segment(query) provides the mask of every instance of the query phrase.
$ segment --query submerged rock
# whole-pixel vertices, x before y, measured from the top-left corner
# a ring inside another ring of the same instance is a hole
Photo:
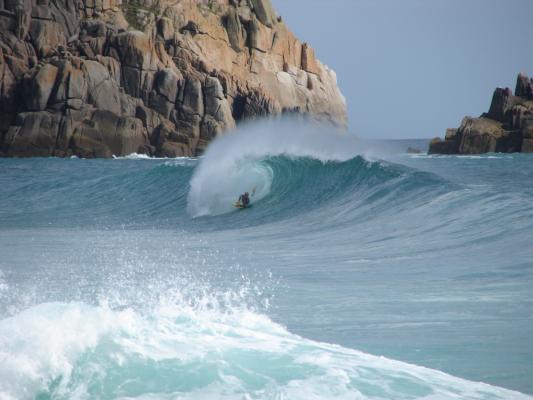
[[[412,147],[408,147],[406,150],[406,153],[411,154],[420,154],[423,152],[420,149]]]
[[[458,129],[448,129],[444,141],[437,137],[431,141],[429,147],[429,154],[477,154],[491,152],[533,152],[533,80],[519,73],[514,96],[510,88],[497,88],[494,92],[489,111],[478,118],[465,117]]]
[[[290,111],[309,115],[341,125],[346,124],[346,107],[344,99],[337,86],[335,74],[317,60],[311,47],[297,40],[273,9],[270,0],[213,0],[208,2],[192,0],[77,0],[14,0],[0,2],[0,154],[7,156],[57,156],[108,157],[136,152],[169,156],[194,155],[203,151],[209,141],[244,120]]]

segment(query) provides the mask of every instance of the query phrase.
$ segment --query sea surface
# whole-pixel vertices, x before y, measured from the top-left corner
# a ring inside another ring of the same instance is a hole
[[[405,153],[408,146],[427,150],[427,141],[363,141],[299,123],[277,121],[247,126],[214,142],[200,159],[149,159],[136,155],[112,160],[57,159],[0,159],[0,399],[533,399],[533,154],[492,154],[477,156],[435,156]],[[244,190],[253,193],[251,209],[237,210],[231,205]]]

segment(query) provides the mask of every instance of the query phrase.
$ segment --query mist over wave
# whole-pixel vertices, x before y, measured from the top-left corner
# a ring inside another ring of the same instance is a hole
[[[357,142],[353,137],[344,135],[331,126],[304,123],[290,119],[272,119],[253,124],[242,126],[237,130],[217,139],[210,145],[195,172],[190,184],[191,188],[188,199],[188,210],[194,216],[223,214],[232,210],[232,205],[238,196],[246,191],[253,192],[255,201],[260,200],[270,193],[272,182],[274,178],[272,169],[264,161],[267,157],[282,156],[293,158],[310,158],[322,161],[344,161],[355,156],[357,152]]]

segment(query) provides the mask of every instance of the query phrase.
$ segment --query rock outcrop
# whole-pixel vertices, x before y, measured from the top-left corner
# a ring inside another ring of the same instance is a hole
[[[489,111],[478,118],[465,117],[458,129],[447,129],[444,141],[437,137],[430,142],[429,153],[440,154],[477,154],[491,152],[533,152],[533,80],[523,74],[519,74],[514,95],[510,88],[497,88],[494,93]]]
[[[335,74],[317,60],[312,47],[297,40],[274,10],[269,0],[0,0],[0,156],[57,156],[106,157],[125,155],[134,152],[160,156],[192,156],[202,152],[210,140],[244,120],[282,113],[301,113],[342,125],[346,123],[345,101],[337,86]]]

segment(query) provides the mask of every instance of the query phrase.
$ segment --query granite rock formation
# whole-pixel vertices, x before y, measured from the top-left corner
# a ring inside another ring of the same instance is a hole
[[[311,46],[297,40],[274,10],[269,0],[0,0],[0,156],[56,156],[107,157],[138,153],[161,156],[193,156],[202,152],[210,140],[244,120],[282,113],[301,113],[342,125],[346,123],[345,101],[337,86],[334,72],[318,61]]]
[[[489,111],[478,118],[465,117],[458,129],[447,129],[444,141],[437,137],[430,142],[429,153],[440,154],[477,154],[491,152],[533,152],[533,80],[523,74],[519,74],[514,95],[510,88],[497,88],[494,93]]]

